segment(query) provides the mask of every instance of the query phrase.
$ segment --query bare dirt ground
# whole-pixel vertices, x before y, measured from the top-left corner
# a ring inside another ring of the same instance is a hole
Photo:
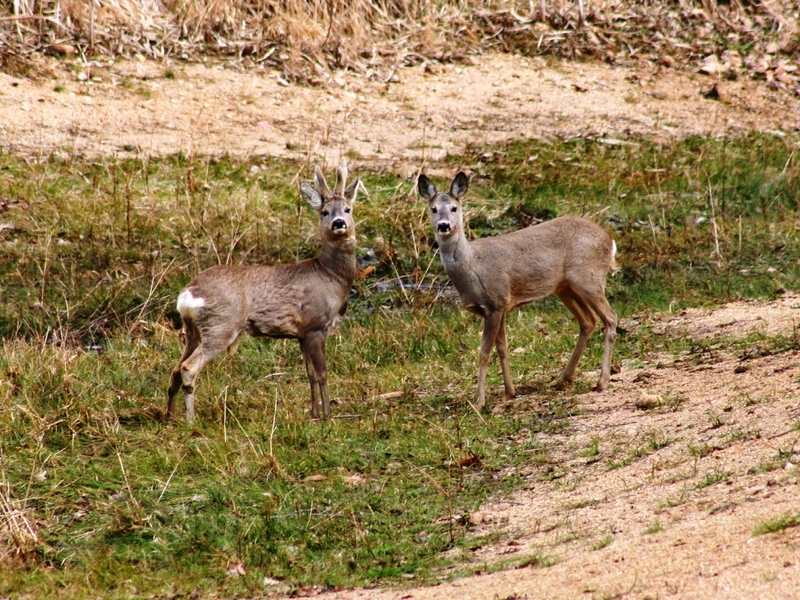
[[[799,351],[770,354],[755,343],[735,352],[719,339],[738,339],[758,332],[795,338],[800,324],[800,296],[789,293],[778,301],[738,303],[716,311],[642,317],[623,324],[625,328],[651,327],[666,336],[692,336],[697,347],[681,356],[647,356],[625,360],[608,391],[578,398],[584,413],[573,419],[571,434],[540,439],[562,456],[552,456],[558,477],[543,481],[540,466],[529,467],[530,486],[511,497],[489,501],[473,516],[475,545],[460,558],[487,574],[461,578],[431,587],[389,591],[355,590],[326,594],[331,598],[763,598],[800,598],[800,526],[765,535],[753,534],[759,524],[800,512],[800,450]],[[786,132],[800,128],[800,100],[751,80],[718,81],[645,63],[638,68],[542,61],[504,55],[478,57],[473,65],[401,69],[388,84],[342,73],[328,87],[298,87],[265,70],[236,71],[211,65],[132,62],[93,66],[83,72],[56,62],[40,65],[46,76],[35,82],[0,74],[0,147],[25,154],[154,155],[182,152],[189,154],[278,155],[332,163],[347,152],[354,172],[359,163],[382,166],[406,176],[471,143],[478,146],[517,138],[596,137],[623,144],[630,134],[665,140],[692,134],[731,135],[752,130]],[[538,555],[524,568],[496,570]],[[716,84],[717,99],[703,95]],[[536,396],[514,401],[535,404]]]
[[[468,143],[479,146],[521,137],[542,138],[581,136],[611,138],[611,143],[632,133],[656,140],[695,134],[733,134],[751,130],[790,131],[800,127],[800,99],[752,80],[720,81],[643,62],[640,68],[612,67],[604,64],[556,62],[497,54],[477,58],[474,65],[421,66],[397,70],[388,84],[343,72],[326,87],[306,87],[283,82],[279,73],[259,70],[237,71],[217,65],[140,62],[97,63],[80,71],[58,62],[42,62],[39,71],[47,75],[37,82],[0,74],[0,139],[4,148],[29,153],[59,151],[89,155],[183,153],[292,156],[335,163],[343,153],[402,170],[461,151]],[[716,98],[704,97],[716,85]]]
[[[327,594],[333,599],[631,598],[800,598],[800,527],[764,535],[753,533],[760,524],[800,512],[800,428],[799,351],[771,355],[760,351],[757,343],[736,354],[730,353],[730,340],[758,333],[796,335],[800,320],[800,295],[790,294],[775,302],[740,302],[712,311],[695,310],[622,323],[628,328],[647,326],[666,336],[691,336],[703,342],[699,348],[680,356],[665,355],[626,361],[607,392],[585,394],[578,399],[584,414],[573,419],[569,435],[539,436],[541,442],[558,454],[549,456],[558,467],[558,479],[542,483],[542,465],[530,466],[531,486],[509,498],[492,500],[473,515],[475,547],[460,558],[485,574],[456,579],[432,587],[394,591],[361,590]],[[492,572],[502,562],[532,565]],[[538,401],[519,397],[515,402]]]

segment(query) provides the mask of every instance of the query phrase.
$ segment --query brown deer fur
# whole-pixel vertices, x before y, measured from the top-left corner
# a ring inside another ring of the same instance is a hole
[[[358,178],[346,188],[347,166],[343,158],[338,169],[335,191],[331,192],[319,167],[315,171],[315,188],[303,181],[300,189],[302,197],[318,213],[321,248],[319,257],[294,263],[271,266],[215,266],[202,272],[180,292],[177,306],[183,320],[186,338],[185,350],[173,372],[168,392],[167,417],[174,417],[178,390],[185,391],[186,420],[191,423],[195,418],[194,395],[196,378],[201,369],[223,351],[232,351],[243,332],[255,337],[294,338],[299,341],[311,389],[311,416],[318,419],[321,398],[324,418],[330,418],[330,400],[327,385],[326,338],[345,313],[348,297],[356,271],[355,248],[356,241],[352,207],[359,185]]]
[[[477,409],[485,403],[485,375],[492,347],[496,347],[501,361],[506,397],[514,397],[515,393],[508,364],[505,325],[505,315],[515,308],[552,294],[556,295],[578,320],[580,331],[576,346],[557,384],[562,387],[572,380],[577,364],[597,323],[596,312],[605,326],[605,346],[600,376],[595,389],[599,391],[608,386],[613,346],[616,336],[616,316],[605,296],[606,275],[614,269],[615,243],[607,232],[593,222],[577,217],[562,217],[499,236],[468,241],[465,235],[461,203],[468,187],[468,177],[460,171],[452,181],[449,192],[438,192],[426,175],[419,175],[418,186],[419,194],[428,201],[431,220],[445,269],[466,309],[484,318],[484,328],[479,360]]]

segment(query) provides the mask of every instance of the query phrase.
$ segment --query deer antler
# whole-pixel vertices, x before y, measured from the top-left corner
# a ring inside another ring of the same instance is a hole
[[[337,169],[337,180],[335,188],[335,193],[340,196],[343,195],[346,185],[346,181],[348,174],[348,170],[346,160],[343,156]]]

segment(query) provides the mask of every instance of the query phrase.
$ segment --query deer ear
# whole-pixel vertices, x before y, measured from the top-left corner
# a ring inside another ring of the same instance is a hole
[[[465,173],[459,172],[455,177],[451,184],[450,190],[450,194],[455,198],[460,199],[464,196],[467,191],[468,187],[468,178]]]
[[[300,189],[301,195],[309,206],[317,212],[321,209],[323,202],[322,196],[311,185],[306,182],[301,182]]]
[[[355,202],[357,194],[360,185],[360,180],[361,179],[357,178],[344,190],[343,195],[351,204]]]
[[[418,189],[419,193],[424,199],[429,201],[433,199],[437,192],[435,186],[424,174],[420,174],[418,180]]]

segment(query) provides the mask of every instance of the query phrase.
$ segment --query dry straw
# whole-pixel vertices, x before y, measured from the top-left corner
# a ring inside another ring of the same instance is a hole
[[[18,507],[18,502],[12,500],[10,484],[0,481],[0,564],[7,561],[23,559],[33,551],[40,543],[40,538],[33,523],[24,510]]]
[[[388,81],[399,66],[431,61],[456,61],[491,49],[536,54],[554,54],[572,58],[590,56],[613,62],[647,60],[672,66],[677,58],[699,66],[713,47],[749,47],[750,61],[734,54],[719,57],[720,75],[748,71],[789,88],[796,83],[791,70],[774,58],[795,54],[798,48],[794,1],[761,2],[686,0],[680,2],[560,0],[176,0],[15,0],[0,5],[0,68],[7,70],[29,59],[31,48],[87,60],[137,54],[153,58],[180,57],[187,59],[212,54],[248,67],[259,65],[281,68],[287,77],[320,83],[331,79],[333,70],[345,68]]]

